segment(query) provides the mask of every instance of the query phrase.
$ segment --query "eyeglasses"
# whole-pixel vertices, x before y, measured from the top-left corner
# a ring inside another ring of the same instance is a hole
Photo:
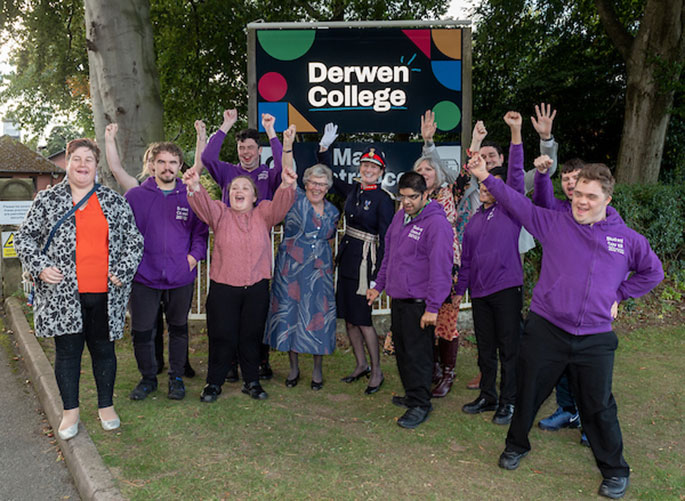
[[[406,199],[410,201],[416,201],[423,195],[420,193],[415,193],[417,194],[407,195],[398,195],[398,200],[403,201]]]
[[[322,189],[328,189],[329,186],[328,183],[317,182],[313,181],[308,181],[307,184],[313,187],[319,188]]]

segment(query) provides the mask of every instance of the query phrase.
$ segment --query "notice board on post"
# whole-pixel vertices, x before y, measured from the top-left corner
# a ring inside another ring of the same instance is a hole
[[[420,133],[420,116],[428,109],[435,111],[438,131],[455,133],[463,144],[470,139],[471,107],[471,23],[462,21],[380,21],[374,22],[288,23],[249,23],[248,28],[248,60],[249,118],[250,126],[261,130],[261,113],[270,113],[276,117],[276,129],[279,133],[290,124],[296,124],[298,133],[322,134],[325,123],[334,122],[342,133]]]

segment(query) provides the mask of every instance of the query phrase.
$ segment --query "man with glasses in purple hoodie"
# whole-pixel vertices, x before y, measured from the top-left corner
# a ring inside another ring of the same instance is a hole
[[[619,342],[611,324],[623,299],[642,296],[654,288],[664,277],[662,265],[644,236],[627,227],[618,215],[607,211],[615,182],[608,168],[602,164],[587,164],[580,172],[573,194],[570,211],[554,211],[534,206],[531,201],[489,174],[482,159],[475,158],[469,163],[471,171],[504,207],[541,242],[543,257],[539,281],[535,287],[520,349],[517,370],[517,395],[514,415],[507,436],[505,449],[499,459],[499,467],[514,470],[531,449],[528,435],[536,414],[563,372],[567,371],[569,382],[576,399],[583,426],[603,478],[598,494],[613,499],[623,497],[628,486],[630,470],[623,456],[623,443],[612,386],[614,354]]]
[[[154,345],[155,326],[161,301],[167,318],[169,337],[169,374],[168,399],[181,400],[185,395],[185,387],[182,379],[188,350],[188,314],[192,300],[197,262],[206,257],[208,228],[194,213],[187,202],[186,187],[177,176],[183,162],[183,153],[175,143],[163,142],[156,145],[151,152],[154,165],[154,174],[137,187],[130,189],[125,195],[133,211],[139,231],[144,237],[144,255],[134,279],[130,300],[134,353],[142,378],[129,397],[133,400],[143,400],[157,388],[157,364]]]
[[[394,404],[408,409],[397,421],[400,427],[414,429],[427,419],[432,407],[430,402],[432,378],[434,333],[438,310],[450,293],[452,281],[453,244],[454,234],[442,208],[437,202],[429,199],[425,180],[422,175],[412,171],[402,175],[398,184],[401,209],[394,216],[385,236],[385,252],[376,280],[366,294],[369,304],[373,303],[384,289],[392,298],[392,331],[398,370],[406,395],[391,398]]]

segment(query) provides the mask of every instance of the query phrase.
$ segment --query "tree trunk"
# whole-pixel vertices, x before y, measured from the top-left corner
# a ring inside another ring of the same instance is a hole
[[[636,37],[632,37],[618,19],[609,0],[595,0],[601,20],[609,36],[626,61],[627,75],[626,103],[621,143],[618,158],[617,181],[623,183],[657,183],[674,92],[672,83],[680,78],[680,69],[685,57],[685,0],[647,0],[644,13]]]
[[[91,95],[96,135],[98,143],[104,151],[104,130],[107,124],[115,122],[120,125],[117,138],[122,165],[133,176],[141,172],[143,154],[150,142],[162,140],[164,135],[162,104],[155,58],[148,0],[84,0]],[[99,168],[99,181],[110,186],[118,186],[108,168],[103,153]]]

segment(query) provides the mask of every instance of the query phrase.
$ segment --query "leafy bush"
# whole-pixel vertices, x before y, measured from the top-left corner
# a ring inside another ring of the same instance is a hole
[[[652,248],[663,262],[678,260],[685,249],[685,188],[682,186],[657,184],[659,185],[617,185],[611,205],[617,210],[627,225],[645,236],[649,241]]]

